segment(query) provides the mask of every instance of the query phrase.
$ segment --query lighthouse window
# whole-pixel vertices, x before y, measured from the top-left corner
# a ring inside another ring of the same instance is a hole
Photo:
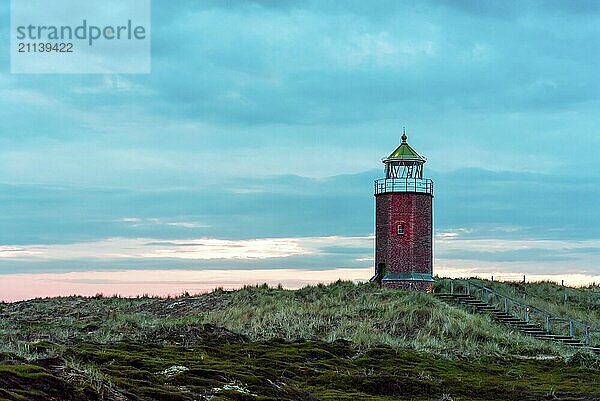
[[[404,223],[400,223],[399,225],[398,223],[397,229],[397,233],[399,236],[404,235]]]

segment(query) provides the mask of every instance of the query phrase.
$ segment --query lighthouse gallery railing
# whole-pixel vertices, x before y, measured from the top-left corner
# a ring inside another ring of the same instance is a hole
[[[394,179],[380,179],[375,181],[375,186],[374,191],[375,195],[384,193],[395,192],[409,192],[424,193],[433,195],[433,181],[429,179],[405,178],[398,178]]]

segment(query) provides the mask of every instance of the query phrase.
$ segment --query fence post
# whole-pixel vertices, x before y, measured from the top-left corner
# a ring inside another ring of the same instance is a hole
[[[507,315],[509,311],[508,303],[508,300],[505,296],[504,301],[504,311]]]
[[[450,291],[451,295],[454,295],[454,280],[451,280],[450,283]]]
[[[589,346],[591,342],[590,339],[590,333],[589,335],[590,326],[585,326],[585,344]]]
[[[573,321],[571,320],[569,320],[569,334],[572,338],[573,334]]]
[[[529,307],[525,307],[525,322],[529,322]]]
[[[550,315],[546,315],[546,329],[547,333],[550,333],[551,328],[550,327]]]
[[[489,299],[489,295],[487,287],[484,291],[484,302],[487,303],[488,303]]]
[[[471,282],[467,281],[467,286],[466,284],[467,290],[467,295],[471,295],[470,288],[470,283]]]

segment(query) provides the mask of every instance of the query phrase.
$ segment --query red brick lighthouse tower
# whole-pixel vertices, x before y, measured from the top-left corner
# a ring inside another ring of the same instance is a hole
[[[392,154],[383,160],[385,167],[385,179],[375,180],[376,225],[375,276],[371,279],[385,287],[409,289],[424,291],[431,291],[432,287],[433,260],[432,247],[433,217],[432,209],[433,193],[433,180],[423,178],[423,166],[426,160],[415,151],[407,142],[407,135],[403,133],[401,144]]]

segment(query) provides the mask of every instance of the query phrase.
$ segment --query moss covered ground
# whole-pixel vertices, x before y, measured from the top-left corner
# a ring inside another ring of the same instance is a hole
[[[69,297],[0,305],[0,400],[358,400],[600,400],[600,359],[594,355],[524,337],[490,320],[444,304],[431,295],[383,290],[366,284],[336,283],[291,291],[260,286],[232,292],[216,291],[210,294],[167,299],[153,298],[125,299],[101,296],[90,298]]]

